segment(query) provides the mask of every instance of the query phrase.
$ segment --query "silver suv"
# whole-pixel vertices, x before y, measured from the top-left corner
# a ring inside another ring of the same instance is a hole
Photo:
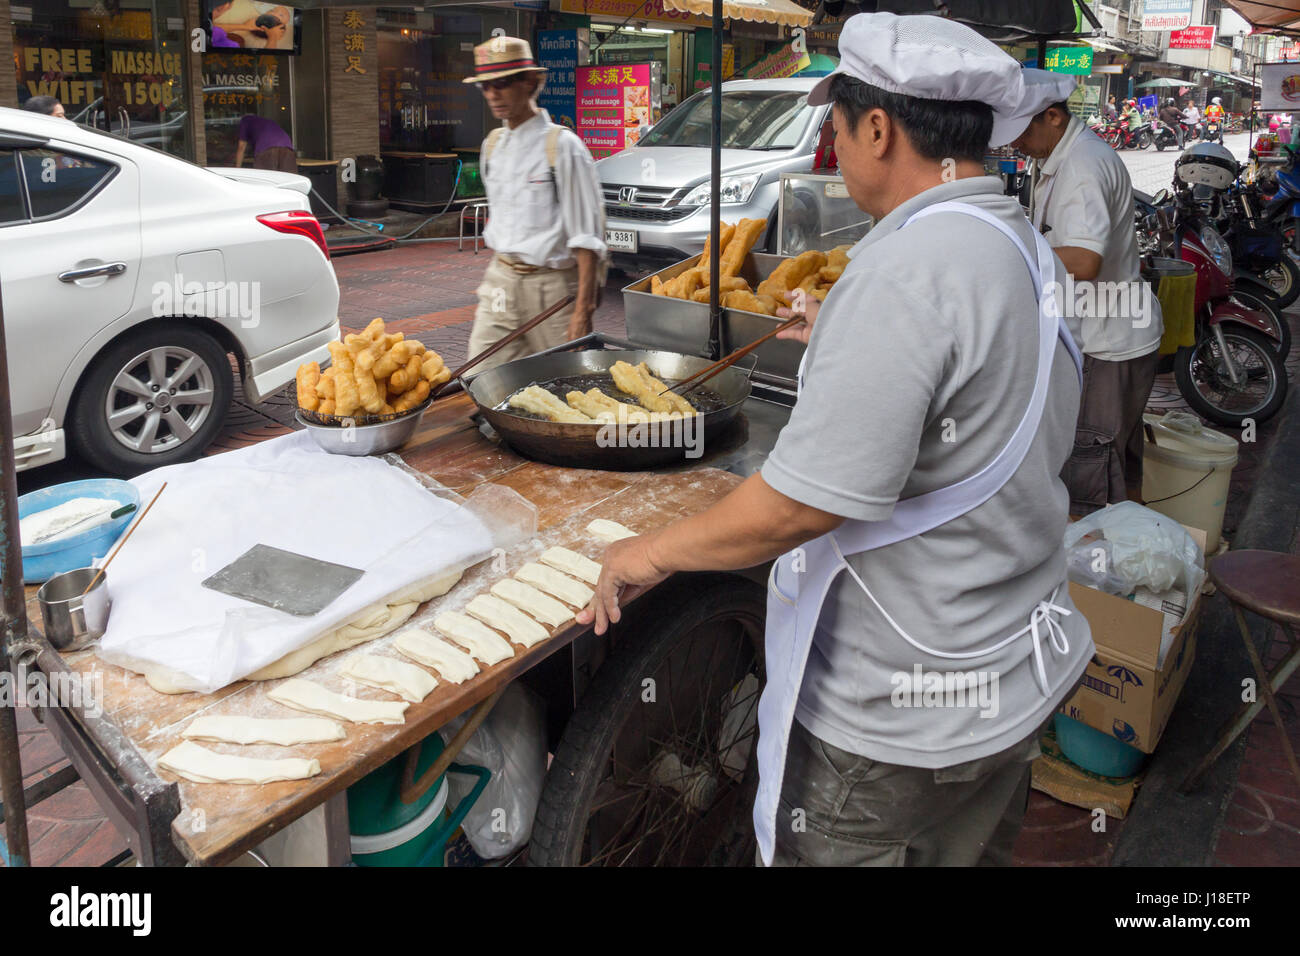
[[[615,267],[641,274],[656,264],[679,261],[702,252],[709,232],[711,111],[710,91],[703,90],[690,97],[645,134],[638,145],[596,162],[605,197],[607,239]],[[756,248],[775,251],[777,206],[780,173],[812,170],[824,126],[830,123],[829,106],[808,106],[807,97],[818,78],[731,81],[723,84],[721,215],[731,223],[743,218],[767,218],[768,227]]]

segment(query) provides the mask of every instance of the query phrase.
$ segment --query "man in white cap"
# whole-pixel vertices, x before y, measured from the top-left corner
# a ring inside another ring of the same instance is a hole
[[[809,319],[799,399],[766,464],[715,507],[654,534],[626,539],[607,548],[595,599],[578,617],[601,632],[618,618],[621,587],[653,584],[673,572],[746,568],[778,558],[769,580],[765,662],[767,681],[758,710],[758,791],[753,818],[764,863],[819,865],[918,865],[1007,863],[1023,815],[1039,733],[1079,680],[1093,649],[1088,626],[1069,601],[1062,541],[1068,502],[1058,475],[1070,449],[1080,382],[1077,351],[1049,293],[1059,264],[997,178],[983,175],[986,150],[1019,136],[1020,65],[974,31],[947,19],[874,13],[850,17],[840,35],[841,66],[810,93],[810,103],[832,103],[840,171],[854,202],[877,220],[823,304],[795,301]]]
[[[1071,510],[1080,517],[1108,504],[1129,499],[1141,501],[1144,410],[1154,381],[1162,329],[1161,311],[1149,285],[1142,280],[1134,221],[1133,187],[1126,167],[1115,151],[1068,110],[1065,100],[1076,84],[1072,77],[1033,69],[1024,71],[1026,95],[1020,113],[1031,121],[1013,145],[1037,161],[1037,181],[1031,205],[1031,219],[1051,244],[1069,276],[1065,306],[1081,323],[1079,346],[1085,356],[1084,381],[1074,449],[1062,475],[1071,497]]]
[[[548,319],[477,367],[484,370],[590,333],[601,276],[601,263],[605,255],[603,194],[590,152],[574,132],[552,122],[548,112],[535,104],[546,72],[534,59],[529,43],[521,39],[500,35],[474,48],[475,73],[463,82],[478,85],[494,116],[504,124],[487,135],[480,153],[480,167],[489,205],[489,221],[483,237],[494,256],[477,291],[479,300],[467,354],[476,355],[571,293],[576,303]]]

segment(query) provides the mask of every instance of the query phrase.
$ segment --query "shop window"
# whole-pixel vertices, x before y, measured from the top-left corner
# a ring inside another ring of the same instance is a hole
[[[73,121],[187,158],[191,156],[190,122],[184,70],[186,43],[183,0],[153,0],[149,3],[90,4],[82,0],[45,0],[29,5],[30,19],[13,22],[14,56],[19,104],[36,95],[54,96],[63,104],[66,116]]]
[[[88,200],[116,172],[116,167],[100,161],[47,149],[31,149],[20,153],[32,218],[37,219],[49,218],[67,213]]]
[[[0,225],[23,221],[27,218],[20,190],[15,153],[11,151],[0,150]]]
[[[208,166],[233,166],[238,140],[238,127],[243,116],[251,114],[275,120],[293,140],[291,70],[289,56],[250,53],[206,54],[202,57],[203,69],[204,125]]]
[[[473,46],[483,41],[486,25],[478,14],[429,15],[383,9],[378,20],[379,105],[379,130],[381,146],[386,150],[446,152],[458,149],[478,149],[485,134],[481,91],[462,81],[473,72]]]

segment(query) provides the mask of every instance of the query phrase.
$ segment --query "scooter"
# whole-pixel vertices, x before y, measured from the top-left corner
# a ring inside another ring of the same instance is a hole
[[[1260,422],[1272,417],[1282,408],[1288,385],[1286,369],[1277,351],[1280,336],[1274,317],[1234,300],[1231,250],[1216,229],[1205,219],[1187,188],[1177,185],[1174,195],[1163,189],[1155,198],[1135,194],[1140,246],[1145,250],[1144,261],[1149,263],[1151,252],[1190,263],[1196,271],[1194,345],[1179,348],[1172,358],[1173,372],[1181,395],[1195,412],[1220,425],[1240,427],[1248,420]]]
[[[1155,133],[1154,142],[1157,151],[1162,151],[1167,147],[1182,148],[1182,134],[1168,123],[1161,121]]]
[[[1205,122],[1203,138],[1207,141],[1212,142],[1216,142],[1222,145],[1223,141],[1224,129],[1222,121],[1215,119],[1210,119]]]
[[[1268,174],[1260,174],[1257,187],[1263,203],[1261,217],[1281,230],[1289,248],[1300,256],[1300,172],[1297,168],[1296,146],[1286,145],[1281,147],[1283,162]],[[1252,149],[1251,159],[1257,158]]]

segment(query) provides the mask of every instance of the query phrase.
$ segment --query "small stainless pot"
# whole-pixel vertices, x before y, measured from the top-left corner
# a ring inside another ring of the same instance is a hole
[[[37,593],[46,639],[57,649],[64,651],[81,650],[98,640],[105,632],[111,606],[107,583],[107,574],[102,575],[89,592],[82,594],[98,572],[96,568],[82,568],[59,574],[47,580]]]

